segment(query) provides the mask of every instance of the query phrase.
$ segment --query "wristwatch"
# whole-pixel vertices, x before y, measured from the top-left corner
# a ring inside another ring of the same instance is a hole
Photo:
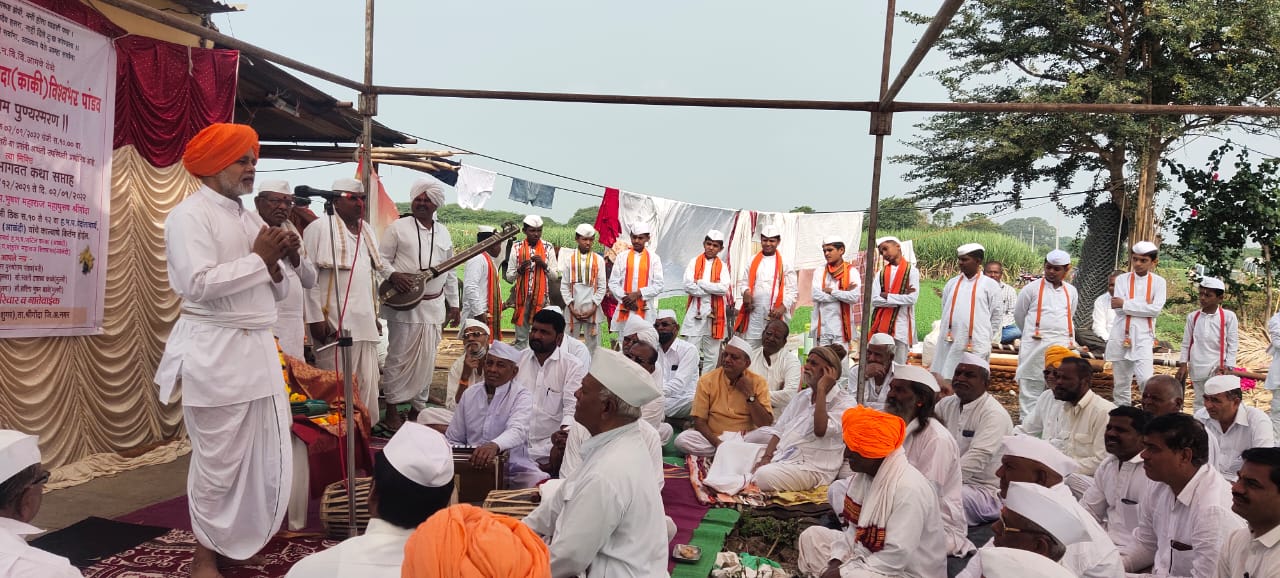
[[[750,403],[755,403],[756,401],[756,396],[754,395],[749,395],[746,400]]]

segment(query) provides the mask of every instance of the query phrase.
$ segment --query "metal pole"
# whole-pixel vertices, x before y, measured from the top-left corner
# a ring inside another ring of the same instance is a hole
[[[867,233],[866,254],[863,265],[863,289],[861,341],[859,345],[859,359],[856,394],[856,400],[859,405],[863,405],[866,397],[865,386],[865,374],[867,347],[871,336],[870,331],[872,316],[871,300],[875,261],[878,257],[875,241],[878,222],[878,211],[885,135],[891,133],[891,119],[888,113],[877,113],[872,115],[871,124],[871,133],[875,135],[875,145]],[[896,0],[887,0],[880,89],[881,96],[887,94],[888,88],[894,22],[896,13]]]
[[[351,350],[353,343],[350,330],[344,328],[339,337],[339,348],[342,362],[343,380],[345,432],[346,436],[346,488],[348,504],[348,516],[349,538],[359,535],[356,523],[357,513],[355,482],[355,448],[354,401],[355,397]],[[333,275],[337,276],[339,271],[336,261]]]

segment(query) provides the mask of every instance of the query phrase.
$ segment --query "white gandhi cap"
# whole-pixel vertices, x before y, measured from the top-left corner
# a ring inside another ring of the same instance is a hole
[[[770,224],[763,227],[760,232],[760,236],[763,240],[763,238],[779,238],[781,235],[780,229],[775,225]]]
[[[1065,546],[1090,540],[1087,527],[1079,515],[1079,509],[1069,491],[1054,490],[1037,484],[1018,482],[1011,482],[1008,487],[1005,507],[1025,517],[1046,530]]]
[[[477,328],[482,329],[486,334],[490,334],[490,329],[488,325],[475,319],[468,318],[464,324],[464,332],[466,329]]]
[[[1045,259],[1046,263],[1056,266],[1063,266],[1070,265],[1071,261],[1071,257],[1066,251],[1058,250],[1053,250],[1048,253]]]
[[[968,243],[957,247],[957,256],[963,256],[980,251],[985,251],[985,249],[980,243]]]
[[[737,349],[749,356],[751,353],[751,348],[747,342],[739,336],[734,335],[723,347],[729,347]]]
[[[988,370],[990,369],[988,360],[972,352],[965,351],[962,356],[958,364],[970,365],[980,367]]]
[[[639,407],[660,397],[661,392],[653,377],[641,367],[618,352],[601,348],[595,353],[588,373],[597,380],[607,389],[632,406]]]
[[[1050,443],[1041,439],[1022,434],[1016,434],[1003,437],[1003,447],[1004,455],[1008,456],[1025,458],[1042,464],[1051,469],[1062,476],[1066,476],[1078,470],[1078,464]]]
[[[985,547],[978,550],[981,564],[981,575],[986,578],[1074,578],[1074,574],[1063,566],[1051,559],[1030,551],[1006,547]]]
[[[630,225],[629,229],[631,235],[644,235],[652,233],[652,227],[646,222],[638,222]]]
[[[706,238],[714,241],[723,243],[725,239],[724,233],[716,229],[711,229],[706,233]]]
[[[270,180],[262,182],[259,188],[259,192],[273,192],[285,194],[291,194],[289,183],[283,180]]]
[[[1158,246],[1152,242],[1146,241],[1141,241],[1136,243],[1132,247],[1132,253],[1140,255],[1146,255],[1158,251]]]
[[[1201,279],[1200,286],[1205,288],[1225,291],[1225,284],[1220,278],[1206,276]]]
[[[1234,390],[1242,389],[1240,376],[1230,375],[1216,375],[1209,378],[1205,383],[1204,388],[1205,394],[1210,395],[1219,394]]]
[[[530,227],[534,228],[538,228],[543,226],[543,220],[540,216],[536,215],[527,215],[523,220],[523,224]]]
[[[353,178],[338,178],[332,182],[331,189],[334,191],[354,193],[364,193],[365,191],[362,182]]]
[[[834,245],[836,244],[845,245],[845,241],[841,236],[832,234],[833,235],[827,235],[822,238],[822,245]]]
[[[443,435],[433,429],[415,422],[406,422],[389,440],[383,451],[386,458],[395,469],[411,481],[423,486],[438,488],[447,485],[454,478],[454,467],[451,447]]]
[[[656,319],[670,319],[674,320],[677,319],[677,314],[675,310],[671,309],[662,309],[658,311]]]
[[[893,337],[885,333],[875,333],[871,338],[868,345],[885,346],[895,346],[895,341]]]
[[[594,238],[597,233],[593,226],[586,223],[584,223],[577,226],[574,233],[578,236],[586,238]]]
[[[940,387],[932,373],[921,367],[898,363],[894,363],[893,370],[893,376],[894,380],[901,380],[920,383],[936,393],[940,392]]]
[[[897,237],[893,236],[885,236],[877,239],[876,244],[878,248],[878,246],[887,242],[892,242],[900,245],[901,241]]]
[[[516,349],[510,345],[500,341],[495,341],[490,346],[488,354],[497,358],[506,360],[518,364],[521,359],[521,351]]]
[[[38,437],[12,430],[0,430],[0,483],[2,483],[28,467],[41,463],[41,457],[38,447]]]

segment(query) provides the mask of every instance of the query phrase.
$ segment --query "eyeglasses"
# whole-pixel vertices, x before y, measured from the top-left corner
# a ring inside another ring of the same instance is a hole
[[[38,486],[46,483],[50,480],[51,476],[51,471],[45,469],[40,476],[30,484],[30,487]]]
[[[478,338],[486,336],[487,334],[483,332],[479,331],[474,331],[472,332],[467,332],[463,333],[463,338]]]

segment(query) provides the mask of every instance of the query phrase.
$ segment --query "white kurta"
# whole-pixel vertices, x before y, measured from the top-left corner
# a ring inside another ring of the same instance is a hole
[[[977,272],[972,279],[959,274],[947,282],[942,293],[941,337],[938,341],[930,370],[948,380],[969,346],[974,354],[984,358],[989,357],[993,341],[998,342],[1001,335],[1001,323],[1003,316],[1001,305],[1002,299],[999,283]]]
[[[883,411],[888,391],[893,380],[893,370],[892,365],[887,369],[883,383],[877,384],[875,380],[871,378],[865,379],[863,386],[865,390],[863,404],[878,411]],[[849,370],[849,383],[855,382],[860,368],[856,365]],[[850,387],[850,395],[857,399],[857,387]]]
[[[781,302],[784,309],[783,320],[789,321],[798,297],[798,277],[795,269],[784,261],[781,272],[777,271],[776,260],[773,256],[762,256],[756,274],[754,287],[748,287],[750,266],[755,256],[744,262],[745,268],[741,271],[736,283],[736,301],[740,315],[742,310],[742,297],[745,291],[751,290],[753,308],[750,315],[746,332],[741,337],[750,340],[759,340],[765,328],[767,316],[773,308],[778,296],[777,291],[782,290]],[[783,281],[781,287],[776,286],[778,275],[782,275]]]
[[[1094,483],[1084,494],[1080,500],[1081,505],[1099,522],[1105,524],[1108,534],[1117,547],[1122,548],[1132,541],[1132,534],[1139,522],[1139,509],[1156,483],[1150,480],[1146,474],[1140,452],[1128,461],[1120,462],[1116,456],[1109,454],[1100,464],[1094,475]]]
[[[461,316],[464,320],[479,317],[489,312],[488,291],[488,284],[491,258],[486,254],[482,254],[473,257],[465,262],[464,269],[461,310]]]
[[[898,265],[885,265],[883,270],[873,277],[872,295],[873,319],[876,309],[888,307],[897,308],[892,337],[897,341],[909,347],[916,342],[914,309],[920,294],[920,281],[918,269],[901,259]],[[886,289],[882,287],[882,278],[886,277],[890,280],[894,279],[898,273],[898,267],[909,266],[904,282],[912,290],[908,293],[902,294],[890,294],[882,298],[881,293]]]
[[[1096,336],[1100,339],[1106,340],[1109,336],[1115,322],[1116,314],[1115,310],[1110,306],[1111,294],[1107,293],[1103,293],[1096,298],[1094,304],[1091,318],[1092,322],[1091,327]]]
[[[813,279],[820,279],[821,283],[814,283],[811,289],[811,298],[814,303],[811,316],[811,323],[817,334],[820,345],[835,343],[846,345],[857,338],[858,327],[854,325],[849,339],[845,339],[841,314],[842,304],[853,306],[861,302],[862,291],[860,274],[857,269],[849,265],[852,284],[848,290],[841,290],[839,282],[827,272],[825,265],[814,270]],[[831,293],[825,292],[825,288],[831,288]],[[854,311],[850,311],[851,319]]]
[[[1182,491],[1175,495],[1167,484],[1157,483],[1144,505],[1139,508],[1140,518],[1132,540],[1121,552],[1126,570],[1132,573],[1151,566],[1159,577],[1211,577],[1216,572],[1222,545],[1233,531],[1245,527],[1244,521],[1231,510],[1231,486],[1210,465],[1203,465]]]
[[[1015,430],[1049,442],[1077,463],[1079,467],[1075,474],[1092,476],[1097,467],[1106,456],[1103,433],[1109,420],[1109,412],[1117,406],[1113,403],[1088,390],[1078,403],[1069,403],[1055,399],[1052,390],[1043,393],[1033,413]]]
[[[1113,296],[1124,299],[1124,305],[1115,311],[1116,317],[1109,334],[1105,356],[1107,361],[1136,361],[1153,359],[1154,331],[1154,321],[1162,310],[1166,300],[1166,280],[1153,272],[1140,278],[1132,273],[1125,273],[1117,277]],[[1128,327],[1128,333],[1131,346],[1125,348],[1126,320]],[[1150,302],[1146,299],[1150,285]]]
[[[1253,407],[1241,403],[1237,410],[1235,418],[1224,433],[1220,422],[1209,417],[1207,409],[1200,409],[1193,416],[1204,425],[1209,436],[1217,442],[1218,452],[1212,458],[1211,464],[1227,481],[1234,482],[1243,463],[1242,451],[1256,447],[1272,447],[1276,445],[1271,421],[1265,413]]]
[[[375,517],[369,520],[367,529],[363,535],[348,539],[328,549],[314,553],[298,561],[289,571],[285,578],[400,578],[404,553],[404,546],[414,529],[401,528]]]
[[[1219,368],[1231,368],[1235,367],[1239,335],[1239,325],[1236,314],[1219,306],[1214,312],[1206,313],[1200,310],[1194,311],[1187,315],[1179,358],[1180,362],[1187,364],[1189,376],[1193,384],[1195,398],[1193,403],[1197,410],[1203,407],[1204,389],[1205,381],[1214,375]]]
[[[562,298],[575,309],[584,311],[594,306],[596,311],[590,323],[599,324],[605,320],[605,315],[600,305],[606,294],[607,274],[605,262],[601,256],[593,252],[588,252],[585,256],[576,248],[572,250],[564,250],[560,252],[560,267],[563,277],[561,285]],[[566,322],[572,325],[576,321],[570,313],[566,311]]]
[[[387,402],[393,404],[412,401],[415,408],[420,410],[426,407],[430,384],[434,375],[435,360],[448,307],[458,307],[458,291],[456,273],[450,269],[425,283],[424,300],[411,309],[402,311],[387,307],[381,308],[381,314],[388,324],[388,351],[381,383]],[[394,270],[412,274],[436,266],[453,257],[454,250],[450,235],[444,224],[436,220],[429,231],[415,217],[404,217],[393,222],[383,234],[380,251],[383,261],[391,263]]]
[[[582,467],[583,461],[582,449],[587,440],[591,438],[590,432],[583,426],[575,421],[570,427],[569,434],[565,447],[565,451],[559,474],[560,479],[570,479],[576,471]],[[662,448],[663,444],[659,437],[659,433],[649,423],[642,420],[637,420],[638,428],[645,443],[649,460],[653,466],[654,477],[660,490],[665,484],[665,478],[663,473]]]
[[[573,424],[577,390],[581,388],[587,370],[578,359],[564,353],[562,348],[556,347],[543,363],[539,363],[532,349],[524,351],[515,381],[531,393],[532,408],[529,418],[528,434],[529,454],[532,459],[541,461],[548,457],[551,449],[551,435],[563,428]]]
[[[607,578],[648,577],[666,575],[667,545],[666,520],[659,490],[653,482],[652,462],[635,458],[649,451],[636,422],[591,437],[582,446],[583,465],[564,482],[553,499],[539,505],[523,522],[536,532],[549,538],[551,575],[556,578],[576,576]]]
[[[712,296],[726,297],[733,285],[729,267],[722,262],[722,267],[718,282],[712,282],[713,263],[707,262],[704,266],[703,275],[697,279],[695,275],[697,262],[706,258],[700,254],[692,259],[685,270],[683,281],[685,291],[691,299],[685,314],[680,333],[687,337],[699,337],[711,334]]]
[[[288,293],[284,300],[277,303],[277,321],[273,327],[273,332],[278,339],[282,350],[287,354],[298,359],[303,359],[306,327],[304,319],[304,303],[308,290],[315,286],[317,278],[317,271],[313,263],[306,253],[305,247],[300,250],[300,262],[297,268],[290,266],[282,267],[282,272],[289,286]],[[290,221],[286,220],[281,227],[298,235],[301,240],[302,235]]]
[[[1276,526],[1256,538],[1248,528],[1238,529],[1228,537],[1219,560],[1216,578],[1238,578],[1242,576],[1256,577],[1273,576],[1280,576],[1280,548],[1276,547],[1280,540],[1280,526]]]
[[[775,353],[772,360],[766,359],[763,347],[757,347],[751,353],[751,364],[748,370],[763,377],[768,385],[772,405],[776,408],[784,408],[799,390],[801,374],[801,366],[798,356],[794,350],[783,349]]]
[[[1002,318],[1001,320],[1002,328],[1014,325],[1022,325],[1017,322],[1014,315],[1019,293],[1017,289],[1001,281],[998,282],[1001,292],[1001,310]]]
[[[627,267],[628,259],[635,252],[629,248],[617,254],[608,281],[608,290],[619,302],[612,319],[614,331],[620,331],[622,327],[618,322],[623,309],[621,302],[626,295],[625,282],[630,276],[632,291],[639,291],[644,302],[644,309],[632,313],[648,320],[651,314],[656,314],[659,307],[658,298],[664,287],[663,273],[661,260],[655,251],[645,250],[649,257],[647,285],[640,287],[641,264],[642,254],[635,254],[632,270],[628,271]]]
[[[666,414],[671,417],[686,417],[691,409],[697,386],[699,376],[698,351],[692,344],[677,338],[671,344],[669,349],[659,350],[659,362],[662,366],[664,379],[663,388],[664,406]]]
[[[585,343],[576,339],[568,338],[564,338],[559,346],[563,353],[579,360],[585,368],[589,368],[592,361],[592,352]]]
[[[1066,546],[1066,552],[1060,563],[1075,575],[1084,578],[1123,578],[1125,569],[1119,551],[1108,535],[1106,530],[1077,502],[1072,499],[1069,503],[1074,507],[1077,517],[1084,523],[1090,539]],[[1069,498],[1073,498],[1071,489],[1065,484],[1059,484],[1051,489]]]
[[[1074,340],[1074,327],[1072,319],[1078,307],[1079,301],[1078,291],[1071,284],[1063,282],[1059,288],[1041,279],[1028,285],[1019,293],[1015,306],[1014,319],[1022,331],[1017,371],[1015,377],[1020,383],[1025,380],[1037,382],[1041,390],[1045,387],[1043,375],[1045,351],[1052,345],[1070,346]],[[1039,313],[1039,340],[1034,337],[1037,333],[1037,313]],[[1043,300],[1040,292],[1043,285]]]
[[[933,482],[946,539],[947,554],[954,556],[962,556],[973,550],[974,546],[967,538],[968,525],[962,502],[962,472],[959,466],[959,449],[955,440],[943,424],[936,419],[930,418],[926,428],[921,429],[917,420],[913,420],[908,426],[908,433],[903,444],[903,448],[911,465],[927,479]]]
[[[841,426],[843,412],[856,405],[856,401],[841,389],[833,386],[826,394],[827,429],[823,438],[815,435],[813,388],[800,391],[785,408],[774,424],[759,429],[778,438],[772,462],[755,470],[755,482],[764,491],[807,491],[834,481],[843,464],[844,443]],[[796,484],[800,481],[810,482],[806,484]]]
[[[935,410],[938,417],[943,421],[957,443],[960,454],[959,463],[963,485],[984,489],[992,495],[999,491],[999,480],[996,473],[1000,466],[1003,438],[1013,431],[1010,415],[990,393],[984,393],[981,397],[967,404],[961,404],[958,396],[948,396],[939,401]]]
[[[322,218],[312,222],[304,232],[304,246],[316,265],[319,273],[315,287],[309,291],[305,311],[306,323],[326,321],[336,330],[341,316],[343,328],[351,331],[352,339],[356,341],[378,342],[376,290],[379,283],[396,270],[379,255],[379,248],[368,223],[362,223],[362,238],[358,240],[355,234],[335,216],[332,221]],[[338,275],[334,276],[331,230],[337,231]],[[354,252],[359,241],[359,258]],[[345,302],[345,311],[340,305]]]
[[[482,380],[469,386],[459,401],[445,435],[450,444],[476,447],[491,442],[497,445],[501,451],[509,451],[508,470],[508,479],[514,488],[530,487],[547,477],[528,456],[527,448],[528,430],[532,403],[529,391],[523,387],[510,382],[495,388],[492,400],[488,399]]]
[[[0,517],[0,576],[7,578],[78,578],[83,575],[65,558],[28,545],[23,536],[37,534],[43,530],[11,518]]]

